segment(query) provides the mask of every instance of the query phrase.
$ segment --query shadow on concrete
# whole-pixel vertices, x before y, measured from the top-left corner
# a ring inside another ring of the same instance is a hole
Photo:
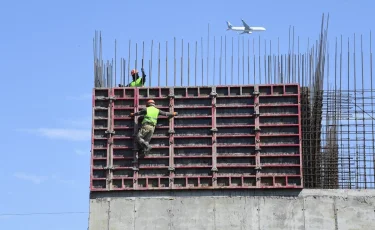
[[[302,191],[302,189],[263,189],[259,190],[241,189],[235,189],[237,190],[229,189],[224,189],[220,190],[166,190],[162,191],[158,190],[140,191],[121,191],[99,192],[91,192],[90,199],[103,198],[112,197],[110,198],[133,197],[200,197],[204,196],[215,197],[225,197],[246,196],[250,197],[257,196],[269,196],[298,197]]]

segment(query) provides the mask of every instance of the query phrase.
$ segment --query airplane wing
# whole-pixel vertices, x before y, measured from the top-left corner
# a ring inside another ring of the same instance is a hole
[[[242,18],[241,20],[245,28],[245,30],[249,30],[250,28],[250,27]]]

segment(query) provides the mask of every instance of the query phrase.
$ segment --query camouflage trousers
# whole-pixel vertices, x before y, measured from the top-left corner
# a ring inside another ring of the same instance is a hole
[[[151,149],[151,147],[149,144],[150,141],[154,132],[155,128],[156,127],[151,125],[145,124],[140,128],[140,129],[137,135],[137,142],[141,145],[142,149],[147,151]]]

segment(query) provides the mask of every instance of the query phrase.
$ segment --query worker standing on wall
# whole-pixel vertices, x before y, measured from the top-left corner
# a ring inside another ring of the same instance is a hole
[[[144,117],[143,121],[142,122],[142,126],[139,131],[136,138],[138,143],[142,146],[143,154],[147,154],[152,148],[149,144],[150,141],[154,132],[157,123],[158,115],[167,116],[170,118],[177,115],[177,111],[172,113],[162,111],[156,108],[154,100],[148,100],[146,105],[146,109],[144,109],[140,111],[135,113],[131,113],[130,116],[136,116],[143,115]]]
[[[140,87],[144,86],[146,79],[146,75],[143,68],[141,68],[142,73],[142,77],[139,76],[138,72],[139,71],[135,69],[131,70],[131,73],[133,81],[130,83],[129,83],[128,87]]]
[[[131,82],[127,85],[125,87],[143,87],[145,83],[146,79],[146,75],[143,68],[141,68],[142,73],[142,77],[138,75],[138,70],[135,69],[131,70],[132,82]],[[123,87],[125,86],[120,84],[119,83],[119,87]]]

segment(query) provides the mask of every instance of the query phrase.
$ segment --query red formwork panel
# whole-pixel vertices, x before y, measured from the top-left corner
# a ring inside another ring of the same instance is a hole
[[[300,101],[300,87],[296,84],[287,84],[283,85],[247,85],[239,86],[152,88],[128,88],[94,89],[93,104],[92,157],[90,191],[130,190],[192,189],[295,188],[302,188],[301,130]],[[139,159],[134,136],[138,131],[140,119],[128,116],[132,113],[144,108],[147,99],[153,99],[159,109],[169,112],[178,112],[178,116],[170,119],[160,116],[151,143],[153,147],[150,155]]]

